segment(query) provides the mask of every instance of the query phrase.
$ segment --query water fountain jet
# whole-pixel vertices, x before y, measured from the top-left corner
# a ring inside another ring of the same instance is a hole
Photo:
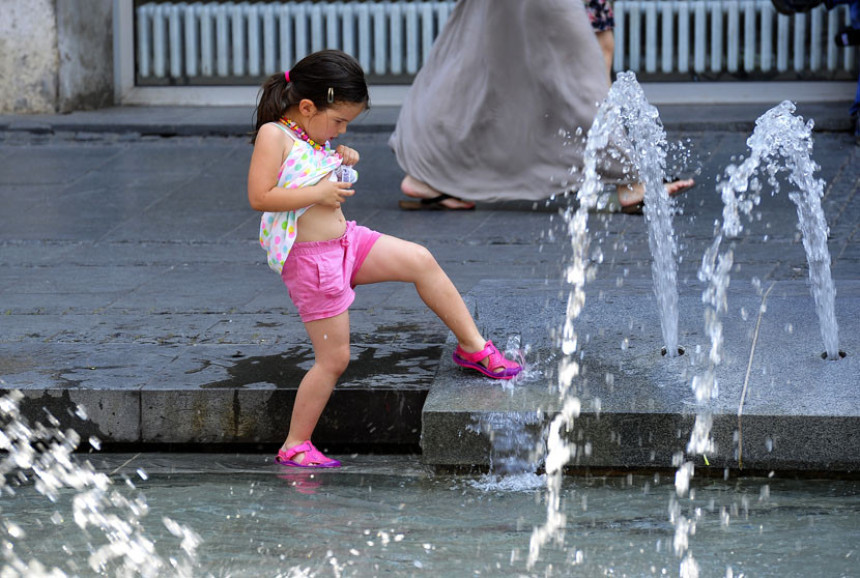
[[[838,360],[846,355],[839,350],[838,329],[835,314],[835,290],[830,269],[831,260],[827,244],[828,228],[821,205],[824,189],[824,180],[813,177],[819,166],[811,159],[813,120],[804,123],[803,118],[795,115],[795,105],[789,101],[784,101],[763,114],[756,122],[756,128],[747,142],[751,155],[739,165],[730,165],[726,170],[726,178],[718,185],[724,204],[721,232],[714,242],[718,248],[723,236],[736,238],[742,231],[741,214],[749,216],[760,201],[761,182],[753,177],[762,167],[767,175],[767,181],[777,193],[780,186],[775,176],[782,170],[777,161],[782,159],[790,181],[800,190],[789,193],[789,198],[796,204],[799,225],[809,268],[809,283],[820,325],[820,330],[825,349],[823,359]]]
[[[781,168],[777,163],[778,157],[783,159],[791,183],[801,189],[788,194],[796,208],[809,268],[809,280],[826,350],[821,358],[836,360],[846,355],[838,347],[838,332],[834,310],[835,290],[830,272],[830,257],[827,245],[828,229],[821,206],[824,181],[813,176],[817,166],[810,158],[812,124],[795,115],[794,104],[785,100],[757,119],[755,130],[747,141],[751,154],[739,165],[730,165],[726,170],[726,178],[719,183],[718,189],[724,202],[723,221],[715,235],[714,241],[704,253],[698,277],[708,284],[701,297],[705,306],[705,328],[711,344],[704,371],[694,377],[691,384],[697,406],[695,422],[686,450],[688,455],[706,457],[717,450],[711,436],[713,416],[708,404],[718,396],[719,387],[716,370],[722,360],[723,332],[721,316],[728,311],[727,296],[734,256],[732,247],[720,254],[720,247],[724,237],[738,237],[742,231],[741,214],[750,217],[754,207],[759,205],[762,182],[754,176],[763,168],[768,182],[777,192],[780,186],[776,178]],[[674,496],[669,510],[676,527],[675,548],[678,556],[683,558],[680,575],[692,578],[698,575],[698,566],[688,550],[688,536],[694,532],[696,522],[683,517]],[[677,497],[685,497],[694,473],[694,464],[681,453],[675,457]],[[773,286],[763,293],[759,313],[759,324],[766,309],[766,300]],[[738,432],[738,463],[742,464],[741,428]],[[758,322],[750,358],[751,363],[758,332]],[[738,414],[740,420],[742,404]]]
[[[142,522],[149,509],[143,495],[129,497],[114,487],[109,475],[96,471],[89,462],[80,463],[74,455],[81,438],[74,429],[61,430],[57,419],[48,414],[48,426],[38,422],[32,424],[21,414],[20,403],[24,396],[20,391],[13,390],[0,398],[0,495],[14,496],[16,486],[32,483],[36,491],[52,503],[56,503],[61,493],[67,490],[74,492],[72,500],[73,520],[82,533],[98,530],[105,542],[99,546],[96,532],[88,545],[90,553],[87,561],[90,569],[97,574],[130,577],[155,577],[168,572],[181,577],[194,575],[199,537],[193,530],[164,516],[162,521],[169,532],[181,541],[182,556],[165,559],[156,552],[155,542],[148,537]],[[59,567],[48,568],[38,560],[25,561],[15,553],[15,543],[27,535],[16,523],[0,523],[0,536],[3,540],[2,556],[5,564],[0,567],[0,575],[54,578],[67,575]],[[62,524],[62,515],[55,512],[50,524]],[[76,414],[86,419],[86,411],[79,405]]]
[[[585,285],[597,264],[589,257],[590,241],[587,224],[589,211],[606,204],[597,168],[600,158],[621,146],[645,188],[645,215],[648,225],[655,295],[658,301],[664,344],[662,355],[675,358],[684,352],[678,344],[678,307],[676,255],[677,249],[672,223],[673,204],[664,186],[666,139],[656,108],[649,104],[632,71],[619,74],[598,111],[587,138],[584,159],[583,181],[577,194],[578,208],[568,207],[564,213],[573,254],[566,271],[566,280],[572,287],[569,293],[560,346],[563,355],[558,368],[558,390],[561,409],[549,425],[545,466],[547,478],[547,519],[544,525],[535,529],[531,539],[528,564],[531,568],[539,557],[542,546],[552,540],[562,542],[566,517],[560,510],[560,491],[563,468],[580,450],[576,444],[565,441],[565,432],[570,431],[581,410],[580,400],[571,393],[572,382],[580,375],[580,363],[577,357],[579,341],[573,324],[585,305]]]

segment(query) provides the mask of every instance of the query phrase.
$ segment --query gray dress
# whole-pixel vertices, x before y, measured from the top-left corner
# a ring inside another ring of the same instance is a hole
[[[603,57],[581,0],[460,0],[411,86],[389,143],[403,171],[439,191],[470,201],[493,201],[517,199],[540,200],[576,187],[581,175],[584,136],[593,122],[598,104],[609,92]],[[620,164],[600,169],[605,182],[627,182]]]

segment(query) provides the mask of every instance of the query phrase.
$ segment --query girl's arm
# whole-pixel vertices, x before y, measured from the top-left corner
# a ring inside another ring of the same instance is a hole
[[[289,189],[278,186],[278,174],[289,147],[293,146],[293,141],[277,127],[264,124],[258,131],[250,164],[248,179],[248,196],[251,207],[256,210],[277,212],[295,210],[315,204],[319,204],[337,207],[349,196],[354,194],[350,184],[330,181],[325,178],[315,185],[311,186]]]

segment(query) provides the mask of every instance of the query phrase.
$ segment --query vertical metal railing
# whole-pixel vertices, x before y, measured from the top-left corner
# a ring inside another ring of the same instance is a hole
[[[382,1],[254,3],[244,2],[143,3],[136,8],[136,69],[138,80],[161,79],[179,83],[197,78],[230,79],[255,78],[285,69],[308,53],[327,47],[339,48],[355,56],[369,74],[389,78],[405,77],[404,83],[419,70],[454,6],[454,1],[386,0]],[[822,5],[809,13],[789,17],[778,14],[769,0],[615,0],[616,34],[615,69],[655,75],[681,75],[711,73],[745,74],[796,73],[822,74],[855,70],[855,48],[837,48],[831,38],[848,17],[845,6],[828,12]]]

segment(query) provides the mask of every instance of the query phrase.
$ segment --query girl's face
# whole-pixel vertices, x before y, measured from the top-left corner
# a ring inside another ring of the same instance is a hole
[[[318,143],[322,143],[335,139],[346,132],[348,124],[354,120],[366,108],[363,103],[336,102],[324,110],[316,109],[306,120],[304,128],[310,138]]]

